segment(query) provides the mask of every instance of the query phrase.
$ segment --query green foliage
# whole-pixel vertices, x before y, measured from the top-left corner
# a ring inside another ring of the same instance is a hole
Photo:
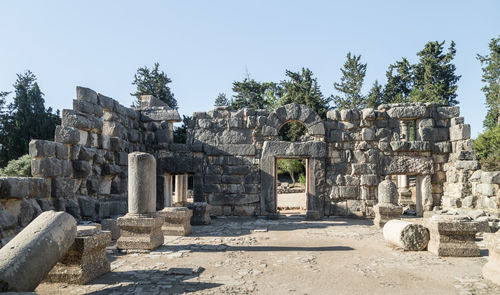
[[[500,103],[500,37],[491,39],[489,46],[489,55],[477,55],[477,59],[481,62],[483,74],[482,77],[482,81],[486,84],[482,89],[485,95],[486,99],[487,115],[483,122],[483,126],[488,129],[496,126],[498,122]]]
[[[298,179],[299,183],[301,183],[303,185],[307,184],[306,183],[306,178],[305,173],[300,173],[299,177],[299,181]]]
[[[342,69],[341,67],[342,76],[339,83],[335,82],[333,87],[342,95],[333,96],[333,101],[338,109],[363,109],[366,105],[365,97],[361,93],[361,91],[366,73],[367,64],[360,63],[361,56],[351,55],[350,51],[347,55],[347,59]]]
[[[173,94],[168,86],[168,84],[172,82],[164,72],[159,70],[159,63],[155,63],[152,69],[150,69],[146,66],[139,68],[134,76],[134,80],[131,85],[136,85],[136,92],[130,94],[136,97],[136,100],[133,106],[140,107],[140,99],[141,95],[153,95],[157,98],[165,102],[169,106],[174,109],[178,108],[177,102]]]
[[[243,108],[264,109],[268,108],[268,92],[276,85],[273,83],[261,83],[254,80],[248,77],[241,81],[234,81],[232,89],[234,93],[233,98],[231,105],[236,110]]]
[[[26,154],[17,159],[11,160],[8,163],[6,167],[2,168],[0,168],[0,176],[5,177],[9,176],[14,177],[31,177],[31,157],[27,154]]]
[[[474,147],[477,156],[480,162],[483,170],[491,171],[500,170],[500,126],[495,126],[485,131],[484,133],[480,134],[474,142]]]
[[[383,98],[383,89],[382,85],[379,84],[377,80],[376,80],[367,96],[366,101],[366,107],[371,108],[375,108],[382,104]]]
[[[307,68],[302,68],[301,72],[293,72],[286,69],[286,75],[288,79],[281,82],[280,84],[283,92],[278,104],[283,105],[291,103],[304,104],[317,112],[320,117],[325,118],[329,108],[329,99],[324,97],[317,82],[317,78],[313,78],[313,74],[311,70]]]
[[[455,44],[452,40],[447,54],[443,54],[443,46],[445,41],[441,42],[433,41],[426,44],[423,50],[417,53],[420,58],[419,62],[413,66],[414,83],[410,96],[410,100],[414,102],[438,102],[447,105],[454,105],[458,103],[456,99],[457,83],[461,76],[455,75],[455,66],[452,61],[456,53]]]
[[[288,173],[290,176],[292,180],[293,186],[295,183],[295,178],[294,174],[298,173],[304,170],[304,160],[300,159],[279,159],[277,160],[278,172],[279,174]]]
[[[183,115],[182,125],[179,127],[174,128],[173,135],[174,144],[175,143],[186,143],[187,139],[187,129],[189,124],[192,119],[192,117]]]
[[[38,139],[53,140],[54,136],[55,126],[61,123],[59,115],[59,111],[53,112],[51,108],[45,109],[43,95],[36,81],[35,75],[27,70],[25,73],[17,75],[17,80],[13,86],[15,90],[15,95],[12,102],[5,108],[4,106],[0,116],[0,141],[2,145],[0,152],[0,167],[5,166],[7,162],[28,153],[28,144],[31,139]],[[6,95],[2,94],[2,101]],[[5,101],[0,104],[4,105]]]
[[[306,128],[302,123],[298,122],[295,122],[291,121],[293,122],[288,122],[283,125],[280,129],[278,135],[281,140],[286,141],[293,142],[300,141],[301,137],[307,134],[307,132]]]
[[[231,105],[231,101],[227,98],[225,93],[219,93],[217,97],[214,102],[214,106],[229,106]]]
[[[402,58],[402,60],[390,65],[388,71],[386,72],[387,82],[384,88],[383,95],[383,103],[399,103],[408,102],[411,91],[414,83],[413,70],[411,65],[406,58]]]

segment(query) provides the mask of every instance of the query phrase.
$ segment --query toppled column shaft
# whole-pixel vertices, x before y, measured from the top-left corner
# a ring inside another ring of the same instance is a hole
[[[400,220],[390,220],[384,225],[383,230],[383,235],[385,240],[390,243],[402,248],[406,250],[415,251],[420,251],[425,249],[429,241],[429,231],[425,227],[421,225]]]
[[[75,239],[77,230],[76,221],[71,215],[64,212],[47,211],[42,213],[0,250],[0,291],[30,292],[34,290],[66,252],[73,243]]]

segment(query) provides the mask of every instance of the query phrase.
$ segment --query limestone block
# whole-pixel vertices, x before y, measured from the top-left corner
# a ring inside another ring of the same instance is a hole
[[[457,106],[444,106],[442,107],[437,107],[436,110],[437,114],[439,118],[449,119],[451,118],[458,117],[460,113],[460,108]]]
[[[483,266],[482,273],[483,277],[489,280],[498,285],[500,285],[500,232],[493,234],[485,234],[484,239],[487,249],[488,247],[489,253],[488,262]]]
[[[102,230],[105,230],[111,232],[111,236],[112,240],[117,240],[120,236],[120,229],[117,224],[117,219],[111,218],[106,218],[101,221]]]
[[[85,284],[93,279],[98,277],[110,271],[110,263],[106,257],[106,247],[111,241],[111,233],[107,231],[102,231],[93,225],[77,226],[77,236],[71,246],[59,262],[54,266],[45,279],[46,282],[76,284]]]
[[[494,196],[496,193],[495,185],[493,184],[484,183],[480,183],[476,185],[476,192],[480,194],[480,195],[489,196]]]
[[[476,171],[479,172],[480,172],[480,179],[482,183],[484,183],[489,184],[487,183],[494,184],[500,184],[500,171],[489,172],[480,170]]]
[[[77,198],[80,209],[81,215],[85,217],[94,218],[95,218],[96,214],[96,201],[92,198],[87,196],[81,195],[80,194]]]
[[[61,160],[68,160],[69,153],[68,148],[65,144],[57,142],[55,142],[55,157]]]
[[[407,250],[414,251],[420,251],[425,249],[429,241],[429,231],[423,226],[419,224],[404,221],[400,220],[390,220],[384,225],[383,230],[383,234],[385,241]]]
[[[387,113],[391,118],[402,119],[414,119],[423,118],[428,116],[428,111],[426,107],[424,106],[402,106],[400,107],[391,107],[388,111],[387,109]]]
[[[96,104],[98,102],[97,97],[97,93],[93,90],[89,88],[78,86],[76,88],[76,95],[77,99],[86,101],[92,103]]]
[[[85,178],[90,175],[91,171],[92,168],[90,163],[87,161],[72,161],[73,173],[73,177],[76,178]]]
[[[432,174],[434,170],[432,158],[428,157],[414,156],[413,157],[407,156],[383,156],[379,164],[380,168],[382,174],[388,175],[399,174],[417,173],[426,174]]]
[[[430,230],[430,240],[428,246],[428,251],[436,255],[441,256],[468,257],[480,256],[480,251],[475,242],[475,236],[479,229],[479,223],[471,220],[470,217],[458,215],[435,215],[427,221],[426,227]]]
[[[99,93],[97,96],[98,96],[98,104],[105,110],[112,111],[114,107],[114,100],[111,98],[106,96]]]
[[[205,202],[194,202],[189,204],[188,203],[188,208],[192,210],[193,211],[193,215],[191,219],[191,224],[194,225],[206,225],[211,223],[210,213],[210,209],[209,205]]]
[[[385,204],[378,204],[373,207],[373,210],[375,214],[374,223],[374,225],[380,228],[383,228],[386,223],[390,220],[394,219],[398,219],[400,218],[402,213],[403,213],[403,208],[397,205],[384,203]]]
[[[192,229],[191,224],[191,218],[193,214],[193,211],[185,207],[166,207],[157,213],[161,216],[164,217],[165,221],[162,228],[163,235],[170,236],[185,236],[191,233]]]
[[[31,140],[29,144],[29,153],[30,157],[34,158],[41,157],[54,157],[55,155],[55,142],[44,140]]]
[[[62,167],[62,161],[52,157],[50,158],[32,159],[31,164],[31,172],[33,176],[38,177],[54,177],[59,176],[63,174]]]
[[[151,213],[151,217],[141,217],[130,213],[122,217],[118,217],[117,224],[120,229],[120,237],[117,242],[117,249],[144,250],[152,250],[163,244],[164,238],[161,229],[165,218]]]
[[[91,103],[83,100],[73,100],[73,110],[77,112],[94,115],[100,117],[104,116],[103,115],[103,110],[99,105],[95,103]]]
[[[0,287],[1,291],[29,292],[34,290],[52,268],[61,258],[71,246],[76,236],[76,222],[72,216],[63,212],[48,211],[42,213],[0,250]]]
[[[469,139],[471,134],[470,124],[461,124],[459,125],[455,125],[450,127],[450,140],[453,141]]]

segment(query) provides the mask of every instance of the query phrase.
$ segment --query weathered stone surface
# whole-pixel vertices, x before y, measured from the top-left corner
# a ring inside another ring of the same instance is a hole
[[[76,236],[76,221],[69,214],[62,212],[47,211],[40,215],[0,250],[0,289],[4,291],[25,292],[33,291],[65,253],[72,244]]]
[[[111,233],[107,231],[102,231],[95,226],[91,225],[77,227],[77,236],[71,246],[59,262],[54,266],[45,279],[46,282],[77,284],[85,284],[93,279],[98,277],[110,271],[110,263],[106,257],[106,247],[111,241]]]
[[[163,235],[170,236],[185,236],[190,234],[192,230],[191,223],[191,218],[193,214],[193,211],[185,207],[165,207],[164,209],[158,212],[159,215],[164,217],[165,221],[162,228]]]
[[[381,204],[390,204],[397,205],[398,199],[398,192],[397,187],[394,182],[393,183],[389,176],[386,176],[385,180],[379,183],[378,186],[378,202]]]
[[[480,256],[480,250],[475,242],[475,236],[479,229],[479,223],[471,220],[470,217],[455,215],[434,215],[427,221],[426,225],[430,232],[430,240],[428,246],[428,251],[436,255],[441,256],[467,257]]]
[[[374,225],[380,228],[383,228],[386,223],[390,220],[394,219],[398,219],[400,218],[402,213],[403,213],[403,208],[399,206],[391,204],[378,204],[373,207],[373,209],[375,216],[374,221]]]
[[[470,125],[468,124],[462,124],[458,125],[455,125],[450,127],[450,140],[453,141],[469,139],[470,137],[471,132]]]
[[[93,90],[89,88],[78,86],[76,88],[76,95],[77,99],[85,101],[96,104],[98,102],[97,97],[97,93]]]
[[[380,160],[379,166],[382,174],[386,175],[401,174],[417,173],[424,174],[431,174],[434,172],[433,163],[432,159],[427,157],[415,156],[414,157],[408,156],[383,156]]]
[[[193,211],[193,215],[191,219],[191,225],[206,225],[211,223],[210,213],[210,209],[209,205],[205,202],[194,202],[188,204],[188,208],[192,210]]]
[[[429,241],[429,231],[423,226],[419,224],[404,221],[400,220],[390,220],[383,226],[383,235],[385,240],[390,243],[406,250],[415,251],[420,251],[425,249]]]
[[[484,240],[489,252],[488,262],[483,266],[482,273],[483,277],[489,280],[498,285],[500,285],[500,232],[493,234],[484,234]]]
[[[55,155],[55,142],[44,140],[31,140],[29,144],[29,153],[30,157],[34,158],[41,157],[54,157]]]
[[[101,221],[102,230],[108,231],[111,232],[111,236],[112,240],[117,240],[120,236],[120,229],[117,224],[117,219],[111,218],[106,218]]]
[[[387,113],[391,118],[403,119],[412,119],[423,118],[428,116],[428,112],[426,107],[424,106],[405,106],[401,107],[391,107],[387,112]]]
[[[163,244],[164,238],[161,229],[164,222],[164,218],[155,214],[153,217],[142,217],[129,214],[118,218],[117,223],[120,229],[120,237],[117,242],[117,248],[121,249],[142,250],[152,250]]]
[[[129,197],[128,206],[129,213],[134,214],[149,214],[155,212],[156,204],[156,162],[154,157],[150,154],[138,152],[129,154],[128,173],[128,199]]]
[[[38,177],[54,177],[59,176],[63,174],[63,161],[52,157],[50,158],[33,159],[31,162],[31,172],[33,176]]]

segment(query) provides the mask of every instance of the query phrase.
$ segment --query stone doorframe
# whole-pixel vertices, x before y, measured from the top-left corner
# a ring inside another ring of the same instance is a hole
[[[261,193],[260,197],[261,213],[263,215],[273,216],[277,214],[275,194],[276,196],[276,159],[283,158],[303,158],[307,159],[308,167],[308,176],[307,205],[306,217],[309,219],[321,219],[320,202],[320,186],[324,181],[324,179],[320,179],[324,172],[320,170],[325,168],[325,163],[327,155],[327,144],[321,141],[299,142],[269,141],[264,141],[260,163],[261,173]]]

